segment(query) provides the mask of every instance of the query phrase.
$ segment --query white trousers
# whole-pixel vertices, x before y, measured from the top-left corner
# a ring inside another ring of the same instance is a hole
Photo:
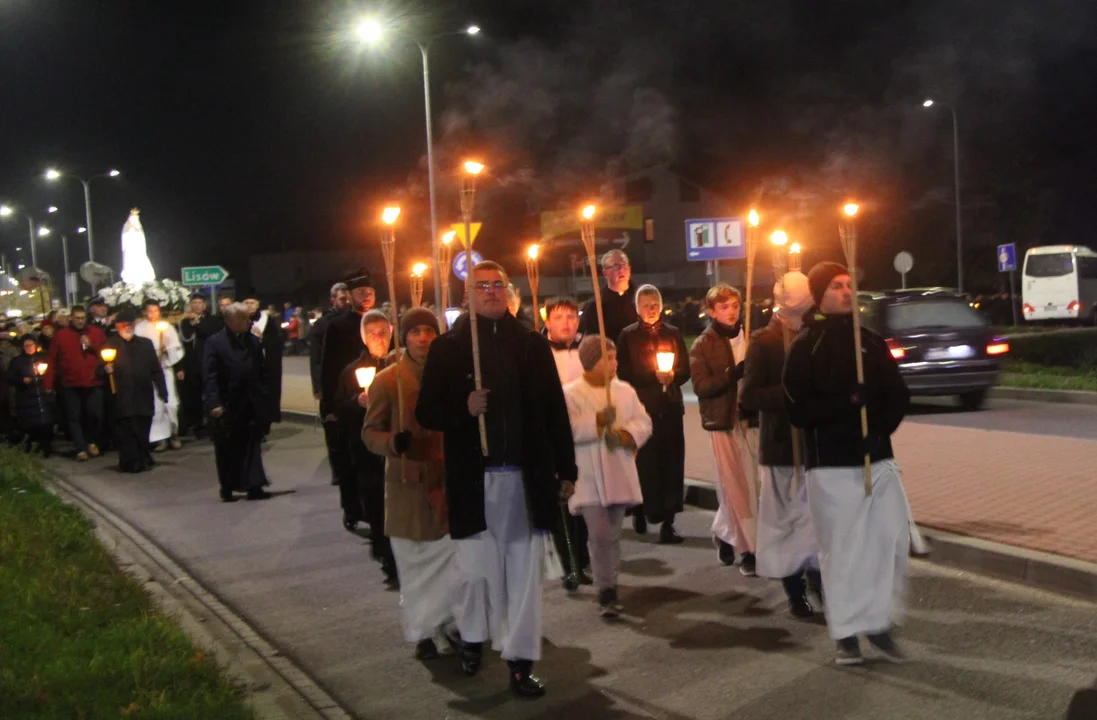
[[[457,577],[455,613],[462,639],[468,642],[483,642],[490,639],[505,660],[540,660],[542,628],[542,589],[544,538],[530,527],[521,472],[484,472],[486,530],[473,536],[455,541]]]
[[[711,528],[712,535],[733,546],[740,552],[755,552],[757,543],[756,490],[757,454],[758,434],[756,429],[747,429],[745,434],[740,427],[730,431],[713,431],[709,433],[716,467],[717,481],[715,487],[719,506]]]
[[[794,468],[766,466],[761,469],[762,481],[758,526],[757,571],[760,576],[777,579],[793,575],[805,570],[818,568],[818,545],[807,501],[807,490],[803,470],[794,495],[792,491],[795,477]]]
[[[819,468],[807,471],[808,501],[820,548],[819,558],[825,595],[826,617],[829,634],[835,639],[888,630],[901,616],[905,604],[910,536],[906,498],[902,487],[899,468],[893,459],[872,464],[872,495],[865,495],[863,468]]]
[[[154,444],[170,438],[178,429],[178,415],[179,401],[175,379],[174,370],[169,367],[164,369],[165,377],[168,393],[167,401],[161,401],[158,395],[154,394],[154,414],[150,430],[150,442]]]
[[[408,642],[417,643],[423,640],[433,639],[454,622],[452,605],[455,576],[455,544],[448,535],[438,540],[423,542],[394,537],[390,539],[400,581],[400,602],[404,635]]]

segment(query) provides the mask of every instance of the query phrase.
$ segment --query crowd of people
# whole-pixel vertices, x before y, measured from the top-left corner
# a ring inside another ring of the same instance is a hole
[[[316,319],[287,306],[287,315],[260,311],[256,297],[237,304],[224,297],[215,315],[197,293],[177,329],[162,320],[157,303],[147,300],[141,320],[126,309],[112,316],[100,302],[72,309],[54,332],[18,334],[19,351],[4,372],[24,441],[48,454],[57,423],[74,445],[78,462],[114,449],[122,472],[148,471],[157,451],[170,451],[186,433],[212,438],[221,500],[270,498],[260,445],[279,415],[284,340],[308,350],[311,379],[346,530],[368,523],[371,551],[386,583],[399,588],[404,635],[420,660],[431,660],[452,649],[469,677],[479,672],[488,642],[507,660],[511,690],[520,697],[539,697],[546,690],[532,669],[541,656],[543,581],[556,577],[568,594],[592,584],[599,614],[610,621],[626,610],[618,590],[622,527],[627,515],[639,535],[658,524],[658,543],[682,543],[675,521],[685,497],[685,404],[683,388],[690,380],[711,442],[719,507],[711,528],[719,564],[783,583],[791,615],[804,619],[824,610],[837,664],[863,663],[860,636],[884,659],[904,660],[891,631],[903,605],[913,522],[889,439],[904,417],[910,397],[884,341],[869,330],[855,331],[850,273],[834,262],[783,275],[774,287],[766,323],[746,336],[740,291],[718,283],[703,298],[708,322],[688,349],[682,330],[670,322],[659,287],[634,284],[626,253],[613,249],[600,259],[605,291],[582,305],[567,296],[547,300],[542,332],[520,318],[520,299],[503,266],[487,260],[473,267],[468,309],[447,331],[430,309],[379,310],[371,272],[363,268],[331,287],[329,309]],[[860,380],[854,336],[864,363]]]

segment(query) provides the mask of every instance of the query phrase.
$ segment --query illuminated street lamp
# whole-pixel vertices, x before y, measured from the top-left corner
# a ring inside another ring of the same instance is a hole
[[[41,236],[48,235],[48,229],[43,233],[36,231],[36,227],[34,219],[27,213],[17,210],[14,206],[6,205],[0,205],[0,217],[4,218],[11,217],[17,214],[21,215],[27,220],[28,226],[28,236],[30,241],[31,253],[31,267],[37,267],[36,244],[36,237]]]
[[[958,293],[964,293],[963,276],[962,227],[961,185],[960,174],[960,158],[957,114],[954,106],[940,103],[949,109],[952,118],[953,130],[954,181],[955,191],[956,221],[957,261],[957,273]],[[923,107],[930,108],[937,104],[933,99],[926,99],[923,103]]]
[[[94,248],[90,183],[94,179],[105,177],[117,178],[122,173],[116,169],[111,169],[106,172],[97,174],[84,178],[64,173],[52,167],[45,172],[45,178],[50,181],[56,181],[63,178],[71,178],[79,180],[83,186],[84,190],[86,220],[89,261],[94,261]]]
[[[442,38],[457,35],[475,36],[481,32],[481,28],[474,24],[467,26],[464,30],[441,33],[425,40],[415,38],[383,25],[375,19],[367,18],[359,22],[356,28],[356,34],[363,41],[370,44],[377,44],[388,32],[414,43],[421,51],[423,74],[423,86],[426,128],[429,194],[430,203],[432,255],[435,268],[444,267],[440,262],[439,231],[437,218],[435,168],[433,142],[429,62],[429,51],[432,43]],[[447,273],[435,272],[435,298],[442,297],[442,276]],[[448,302],[441,302],[439,310],[445,324],[444,311]]]

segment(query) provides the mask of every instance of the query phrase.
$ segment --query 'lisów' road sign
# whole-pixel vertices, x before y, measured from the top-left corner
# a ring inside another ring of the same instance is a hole
[[[220,266],[197,266],[195,267],[186,267],[182,268],[182,284],[188,286],[201,286],[220,285],[227,279],[229,274],[227,270]]]

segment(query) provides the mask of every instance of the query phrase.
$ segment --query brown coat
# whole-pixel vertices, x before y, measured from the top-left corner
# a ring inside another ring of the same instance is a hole
[[[389,537],[420,541],[438,540],[449,533],[444,483],[443,434],[425,429],[417,422],[415,410],[423,368],[404,351],[400,351],[401,361],[391,365],[377,375],[369,390],[369,405],[363,425],[362,438],[369,451],[386,458],[385,485],[385,530]],[[403,386],[404,428],[412,433],[409,447],[402,460],[395,452],[393,444],[394,428],[399,429],[397,377],[399,371]]]
[[[737,386],[736,367],[728,340],[717,333],[711,324],[695,339],[689,354],[689,366],[694,392],[698,399],[703,428],[708,431],[727,431],[732,429],[737,419]]]

